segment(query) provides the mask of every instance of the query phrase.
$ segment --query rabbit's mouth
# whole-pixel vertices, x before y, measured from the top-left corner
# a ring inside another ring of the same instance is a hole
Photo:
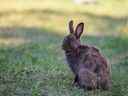
[[[69,45],[63,44],[62,47],[62,49],[66,51],[67,50],[71,50],[72,49]]]
[[[73,51],[74,51],[78,49],[80,45],[80,41],[79,40],[75,40],[73,39],[72,41],[72,38],[68,39],[66,37],[63,41],[62,45],[62,49],[65,51],[70,51],[68,50]]]

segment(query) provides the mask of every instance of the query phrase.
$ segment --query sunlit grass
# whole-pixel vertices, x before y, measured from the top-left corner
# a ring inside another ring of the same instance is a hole
[[[90,34],[101,34],[100,32],[104,32],[102,34],[110,34],[114,32],[114,34],[118,34],[123,29],[123,31],[127,31],[123,28],[126,26],[126,22],[128,21],[127,17],[128,15],[127,9],[128,11],[127,3],[128,5],[127,0],[121,1],[116,1],[114,0],[110,1],[110,0],[103,2],[105,1],[99,0],[98,3],[99,4],[87,5],[77,5],[72,1],[74,0],[70,1],[66,0],[67,1],[63,1],[55,0],[57,1],[45,0],[41,0],[33,1],[33,2],[30,0],[25,1],[23,0],[17,0],[19,1],[14,0],[10,1],[6,0],[4,1],[0,1],[1,2],[0,5],[1,5],[0,10],[0,26],[11,26],[9,27],[16,26],[21,26],[30,27],[34,26],[38,27],[51,28],[57,32],[61,33],[59,34],[66,32],[66,26],[67,22],[71,19],[73,19],[77,22],[82,21],[86,23],[86,29],[87,35],[90,31]]]
[[[14,38],[1,38],[0,41],[0,45],[4,44],[5,45],[20,45],[28,42],[28,40],[24,40],[23,38],[16,38],[12,37]]]

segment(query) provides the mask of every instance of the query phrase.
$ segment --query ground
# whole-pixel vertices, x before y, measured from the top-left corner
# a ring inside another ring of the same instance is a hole
[[[77,5],[70,0],[61,1],[59,0],[51,1],[53,0],[27,0],[29,1],[21,0],[18,1],[14,0],[10,1],[8,0],[0,1],[0,63],[0,96],[86,96],[127,96],[128,94],[128,31],[128,5],[127,7],[128,1],[126,0],[109,0],[105,1],[101,0],[95,5]],[[112,67],[111,70],[112,77],[112,81],[113,85],[111,91],[105,91],[99,90],[88,92],[78,88],[71,85],[71,83],[74,77],[67,64],[65,59],[63,50],[61,48],[62,41],[64,36],[68,34],[67,24],[70,19],[72,19],[77,23],[81,21],[85,22],[85,29],[84,34],[81,39],[83,44],[88,44],[93,45],[98,47],[103,54],[108,60]]]

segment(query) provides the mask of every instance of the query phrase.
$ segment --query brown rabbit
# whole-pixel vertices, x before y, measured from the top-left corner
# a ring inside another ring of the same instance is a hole
[[[69,28],[70,34],[65,37],[63,41],[62,47],[65,52],[66,58],[69,65],[69,66],[73,72],[75,76],[74,83],[79,85],[79,87],[84,88],[82,87],[89,89],[100,88],[105,90],[110,89],[111,85],[110,74],[110,69],[106,59],[102,56],[98,49],[92,46],[86,45],[81,45],[80,41],[80,37],[83,32],[84,27],[84,23],[79,23],[74,31],[73,23],[72,19],[69,23]]]

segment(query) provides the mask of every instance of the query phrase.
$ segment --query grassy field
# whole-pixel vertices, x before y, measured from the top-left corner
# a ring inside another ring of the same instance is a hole
[[[82,5],[77,5],[70,0],[61,1],[59,0],[14,0],[10,1],[8,0],[0,0],[0,96],[128,96],[128,33],[128,0],[106,0],[108,1],[98,0],[98,4]],[[71,83],[74,77],[67,64],[65,60],[64,54],[61,48],[61,44],[64,37],[68,33],[67,24],[70,19],[74,19],[76,23],[80,21],[85,22],[85,28],[84,35],[82,38],[82,43],[87,44],[94,45],[101,49],[101,51],[106,57],[112,65],[112,79],[113,85],[111,91],[106,91],[96,90],[96,92],[86,92],[71,85]]]

